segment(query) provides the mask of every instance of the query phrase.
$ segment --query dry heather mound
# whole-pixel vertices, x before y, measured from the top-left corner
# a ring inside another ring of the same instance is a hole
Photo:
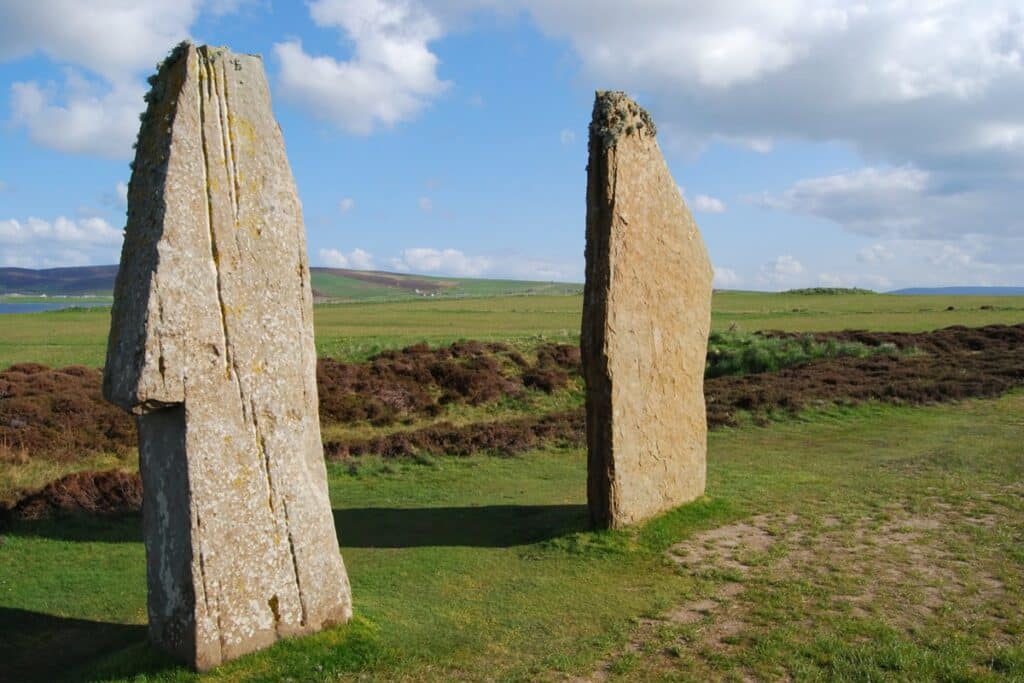
[[[3,511],[1,516],[32,520],[47,518],[59,513],[85,513],[97,515],[113,515],[141,510],[142,496],[141,480],[138,474],[113,470],[101,472],[78,472],[63,477],[34,492],[25,495],[9,510]]]
[[[476,453],[489,453],[506,456],[518,454],[541,446],[557,444],[574,445],[582,443],[584,436],[584,418],[582,410],[553,413],[538,417],[527,417],[501,421],[480,422],[462,426],[456,426],[446,422],[414,430],[394,432],[383,436],[366,439],[328,441],[325,445],[326,457],[336,460],[351,456],[374,454],[390,457],[403,457],[421,454],[466,456]]]
[[[319,411],[323,423],[353,423],[366,421],[380,426],[404,419],[441,414],[444,405],[464,403],[478,405],[521,394],[527,387],[551,392],[566,386],[572,375],[579,375],[579,350],[574,346],[550,344],[539,347],[537,363],[531,365],[519,352],[507,344],[466,341],[433,350],[422,344],[395,351],[386,351],[363,363],[346,363],[324,358],[318,362]],[[138,444],[133,419],[101,398],[101,371],[75,366],[54,370],[38,364],[18,364],[0,372],[0,460],[22,453],[64,462],[94,452],[126,452]]]
[[[845,357],[812,361],[772,373],[718,377],[705,382],[709,425],[734,425],[740,412],[750,412],[758,415],[777,410],[792,411],[824,403],[852,404],[870,401],[916,405],[979,397],[993,397],[1024,384],[1024,325],[1009,326],[995,325],[981,328],[952,327],[928,333],[880,333],[852,331],[814,335],[820,340],[855,341],[870,346],[892,345],[901,350],[917,349],[916,354],[883,354],[862,358]]]
[[[770,414],[833,404],[854,404],[869,401],[913,405],[998,395],[1024,384],[1024,324],[978,328],[953,327],[929,333],[909,334],[852,331],[814,335],[821,340],[855,341],[871,346],[890,345],[917,353],[819,359],[771,373],[718,377],[704,382],[710,428],[737,424],[745,413],[764,419]],[[321,413],[324,422],[374,422],[387,425],[401,418],[437,414],[446,402],[482,403],[521,393],[527,387],[555,390],[579,375],[579,350],[565,345],[542,346],[533,365],[505,344],[465,342],[433,350],[421,345],[381,354],[365,363],[319,362]],[[113,450],[135,446],[134,424],[99,398],[99,372],[82,368],[49,369],[24,363],[0,373],[0,443],[63,459],[98,450]],[[372,438],[335,439],[324,444],[328,459],[339,460],[371,454],[393,457],[485,453],[507,456],[550,445],[583,445],[584,411],[576,410],[459,426],[443,422],[412,430],[402,429]],[[19,518],[34,518],[72,511],[108,513],[138,509],[142,491],[137,476],[119,472],[72,474],[22,498],[7,514]]]
[[[51,459],[61,461],[73,460],[86,453],[99,452],[123,452],[136,446],[135,422],[126,414],[103,399],[101,393],[101,371],[78,366],[51,369],[39,364],[25,363],[11,366],[0,373],[0,457],[22,451],[34,456],[44,455]]]

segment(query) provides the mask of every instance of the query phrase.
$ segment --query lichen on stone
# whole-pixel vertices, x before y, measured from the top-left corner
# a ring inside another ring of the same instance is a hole
[[[625,93],[620,91],[597,91],[596,93],[590,129],[591,141],[599,140],[605,149],[614,147],[619,137],[633,135],[654,137],[658,130],[649,114]]]

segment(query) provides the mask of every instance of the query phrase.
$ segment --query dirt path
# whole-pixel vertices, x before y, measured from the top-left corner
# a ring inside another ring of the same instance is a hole
[[[938,500],[928,502],[929,512],[911,512],[897,502],[870,515],[814,516],[791,514],[760,515],[701,533],[671,548],[668,554],[678,570],[698,579],[695,593],[655,619],[641,619],[627,645],[578,681],[635,680],[681,676],[695,679],[762,680],[766,675],[743,668],[744,650],[771,645],[774,630],[785,630],[789,639],[842,638],[844,631],[877,631],[895,634],[894,638],[929,639],[935,630],[951,627],[953,618],[964,621],[953,628],[984,629],[992,648],[1017,643],[1006,613],[1020,596],[1011,594],[997,564],[971,555],[978,534],[1004,533],[1008,520],[991,510],[990,496],[979,496],[974,504],[957,508]],[[788,662],[783,661],[766,677],[789,681]],[[1024,485],[1006,486],[1003,495],[1023,496]]]

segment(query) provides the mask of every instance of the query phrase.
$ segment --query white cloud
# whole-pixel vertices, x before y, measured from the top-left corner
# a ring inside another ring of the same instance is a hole
[[[872,274],[867,274],[819,273],[817,284],[827,287],[837,287],[850,288],[854,287],[870,289],[877,291],[883,291],[892,288],[892,283],[890,279],[884,276]]]
[[[310,13],[317,26],[340,29],[353,46],[353,53],[349,61],[340,61],[331,56],[313,56],[304,51],[301,41],[295,40],[274,44],[274,51],[280,63],[279,81],[282,93],[317,117],[324,119],[352,133],[369,134],[379,125],[389,127],[414,117],[426,106],[429,100],[443,92],[450,84],[437,77],[438,58],[427,45],[442,35],[441,23],[420,4],[403,0],[316,0],[310,4]]]
[[[894,168],[867,168],[823,177],[800,180],[779,195],[766,194],[753,199],[761,206],[814,216],[835,222],[851,233],[894,239],[943,239],[971,233],[1002,235],[1020,234],[1024,229],[1015,192],[962,188],[934,176],[930,173],[910,166]]]
[[[480,108],[485,106],[485,101],[482,96],[478,94],[474,94],[468,98],[467,103],[472,107],[476,108]]]
[[[93,217],[75,221],[62,216],[51,222],[32,217],[22,222],[15,219],[0,220],[0,244],[27,244],[37,242],[75,243],[84,245],[103,244],[119,244],[122,237],[121,231],[114,229],[103,218]]]
[[[735,287],[742,282],[742,278],[734,270],[723,267],[715,266],[713,284],[714,288],[730,288]]]
[[[4,18],[0,28],[0,60],[10,60],[41,52],[58,63],[76,64],[104,77],[107,81],[120,82],[136,74],[144,67],[151,67],[175,44],[188,36],[188,29],[197,16],[199,1],[135,0],[131,2],[82,2],[78,0],[49,0],[45,2],[25,2],[21,0],[4,0],[0,5]]]
[[[200,14],[200,0],[150,0],[87,2],[76,0],[48,0],[44,2],[26,2],[19,0],[0,0],[0,63],[40,53],[59,64],[67,65],[62,82],[23,81],[11,84],[11,121],[17,126],[26,128],[33,143],[64,152],[96,155],[111,158],[128,158],[138,127],[138,114],[144,108],[142,74],[150,72],[171,47],[189,36],[189,28]],[[214,14],[237,10],[244,0],[218,0],[203,8]]]
[[[583,263],[571,263],[555,261],[545,258],[540,258],[514,251],[507,251],[492,255],[490,267],[486,275],[492,276],[526,280],[565,282],[583,282]]]
[[[561,145],[569,145],[575,142],[576,138],[575,132],[570,129],[564,129],[560,131],[559,138]]]
[[[351,267],[358,270],[370,270],[374,268],[373,257],[370,253],[356,247],[349,255],[349,262],[351,263]]]
[[[711,213],[724,213],[726,210],[726,204],[720,199],[706,195],[700,194],[694,196],[692,204],[694,210],[698,212]]]
[[[118,201],[124,206],[127,206],[128,185],[124,182],[120,181],[116,183],[115,190]]]
[[[784,0],[768,3],[747,0],[622,3],[612,0],[565,0],[557,3],[523,0],[543,30],[570,41],[592,80],[647,93],[659,123],[680,127],[686,135],[705,140],[714,136],[767,142],[774,138],[842,139],[874,152],[898,152],[896,161],[921,161],[926,154],[954,155],[980,128],[994,123],[1011,128],[1024,122],[1022,106],[1024,74],[1024,15],[1017,0],[951,0],[939,3],[918,3],[890,0],[866,3],[849,0]]]
[[[797,259],[790,255],[781,255],[772,261],[763,265],[759,272],[759,280],[762,284],[776,286],[793,284],[804,271],[803,265]]]
[[[351,211],[355,206],[355,200],[351,198],[342,198],[338,203],[338,209],[340,213],[345,214]]]
[[[142,108],[144,91],[141,85],[129,81],[109,88],[97,83],[88,81],[69,70],[62,86],[51,85],[43,87],[35,81],[13,83],[11,87],[11,119],[14,124],[26,128],[30,139],[38,145],[68,153],[91,154],[108,158],[126,158],[130,152],[139,124],[138,115]]]
[[[877,243],[858,251],[857,260],[863,263],[870,264],[876,264],[892,260],[894,256],[893,252],[883,244]]]
[[[805,58],[815,40],[841,32],[848,21],[845,14],[826,2],[799,2],[791,1],[766,3],[729,0],[713,4],[694,2],[619,3],[612,0],[566,0],[556,3],[531,0],[526,3],[541,26],[551,33],[567,37],[592,74],[613,77],[610,82],[622,82],[628,78],[672,84],[694,84],[713,89],[724,89],[753,81],[779,71]]]
[[[948,0],[941,2],[830,0],[736,0],[621,3],[617,0],[519,0],[545,32],[572,44],[589,82],[640,93],[656,120],[665,146],[694,153],[715,139],[767,151],[778,141],[844,142],[898,185],[872,188],[876,203],[843,208],[839,223],[859,234],[943,238],[974,231],[1005,235],[1024,231],[1019,218],[1019,188],[1024,176],[1024,12],[1019,0]],[[914,180],[915,173],[928,180],[924,189],[897,184]]]
[[[927,255],[928,261],[934,266],[942,268],[960,268],[971,265],[973,261],[973,256],[965,249],[957,245],[947,243],[939,246],[938,251]]]
[[[364,250],[357,248],[353,249],[350,253],[346,254],[337,249],[331,248],[321,248],[318,252],[319,261],[321,265],[328,267],[336,268],[362,270],[371,270],[375,267],[372,254]]]
[[[83,251],[79,249],[63,249],[41,248],[11,249],[0,246],[0,266],[5,267],[30,268],[34,269],[68,267],[89,265],[97,262],[97,257],[90,252]],[[112,263],[116,261],[114,252],[107,252],[105,256],[99,257],[101,262]]]
[[[470,256],[457,249],[412,248],[403,250],[399,258],[392,260],[392,266],[401,271],[429,274],[434,273],[440,273],[462,277],[479,277],[488,271],[492,265],[492,261],[488,258],[483,256]]]
[[[31,217],[23,221],[12,219],[0,220],[0,265],[31,268],[82,265],[89,263],[115,263],[123,234],[102,218],[92,217],[75,220],[61,216],[52,221]]]
[[[427,213],[431,213],[433,210],[433,203],[431,199],[427,197],[420,197],[417,201],[417,205],[422,212]]]
[[[471,255],[454,248],[441,249],[421,247],[403,250],[399,257],[390,260],[390,266],[399,272],[446,275],[460,277],[500,277],[527,280],[569,282],[578,282],[582,280],[582,264],[557,262],[513,251],[484,255]]]

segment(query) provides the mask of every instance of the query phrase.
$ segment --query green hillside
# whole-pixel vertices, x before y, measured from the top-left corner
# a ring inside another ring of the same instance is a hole
[[[434,277],[417,275],[320,268],[311,268],[311,281],[314,294],[318,301],[389,301],[434,298],[486,297],[543,294],[555,295],[574,294],[582,292],[582,284],[509,280]]]
[[[582,292],[582,284],[526,281],[431,277],[418,275],[315,267],[311,269],[311,283],[317,302],[395,301],[445,297],[468,297],[543,294],[562,295]],[[31,301],[24,296],[111,296],[117,271],[117,265],[38,270],[15,268],[0,268],[0,299],[14,295],[20,295],[9,300],[25,303]]]

